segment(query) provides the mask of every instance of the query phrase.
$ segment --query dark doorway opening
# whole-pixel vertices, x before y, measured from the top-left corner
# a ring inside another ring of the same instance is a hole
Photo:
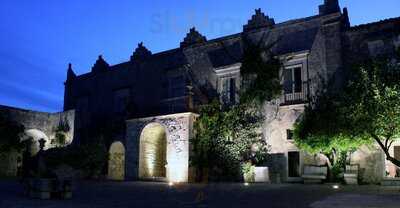
[[[300,153],[298,152],[288,152],[288,177],[300,177]]]

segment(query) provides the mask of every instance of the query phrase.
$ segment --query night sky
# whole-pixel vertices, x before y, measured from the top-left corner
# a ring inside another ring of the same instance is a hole
[[[236,1],[228,0],[185,0],[150,0],[144,1],[126,0],[110,1],[102,0],[98,1],[80,0],[1,0],[0,8],[0,104],[35,110],[52,112],[61,111],[63,106],[64,84],[67,66],[70,61],[76,74],[88,73],[97,58],[101,53],[108,63],[112,65],[128,60],[139,42],[143,41],[146,47],[154,53],[178,47],[190,27],[194,26],[209,39],[240,32],[243,26],[251,16],[256,8],[260,8],[277,22],[314,15],[318,14],[318,6],[324,0],[240,0]],[[341,7],[348,7],[352,26],[388,18],[400,16],[400,0],[341,0]]]

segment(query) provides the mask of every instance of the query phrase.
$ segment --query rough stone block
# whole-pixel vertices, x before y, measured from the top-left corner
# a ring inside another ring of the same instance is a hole
[[[270,181],[269,175],[269,171],[268,167],[255,167],[254,170],[255,178],[255,182],[258,183],[269,183]]]

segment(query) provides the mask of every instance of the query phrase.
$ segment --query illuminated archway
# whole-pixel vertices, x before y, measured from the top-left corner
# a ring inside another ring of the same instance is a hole
[[[166,136],[166,132],[164,128],[161,124],[155,123],[149,123],[142,131],[140,137],[140,143],[139,166],[139,178],[143,180],[158,180],[166,178],[166,167],[167,163],[166,156],[167,141]]]
[[[46,150],[50,148],[51,146],[51,142],[47,135],[43,132],[37,129],[30,129],[25,131],[23,136],[21,139],[21,141],[25,141],[26,140],[31,139],[31,143],[32,142],[30,147],[31,153],[32,155],[36,155],[38,152],[40,148],[39,145],[39,140],[43,139],[47,142],[45,142],[44,150]]]
[[[124,145],[120,142],[114,142],[110,147],[109,151],[108,170],[108,179],[113,180],[124,180],[125,176],[125,149]]]

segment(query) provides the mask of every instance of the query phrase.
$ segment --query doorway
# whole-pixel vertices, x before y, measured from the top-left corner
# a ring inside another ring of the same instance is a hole
[[[295,178],[300,177],[300,153],[296,151],[294,152],[288,152],[288,177],[291,178]]]
[[[166,179],[166,163],[167,165],[166,156],[166,151],[167,145],[166,136],[166,132],[164,128],[161,124],[155,123],[151,123],[146,126],[142,131],[140,138],[140,144],[139,167],[139,178],[142,180],[150,180],[161,181]]]

